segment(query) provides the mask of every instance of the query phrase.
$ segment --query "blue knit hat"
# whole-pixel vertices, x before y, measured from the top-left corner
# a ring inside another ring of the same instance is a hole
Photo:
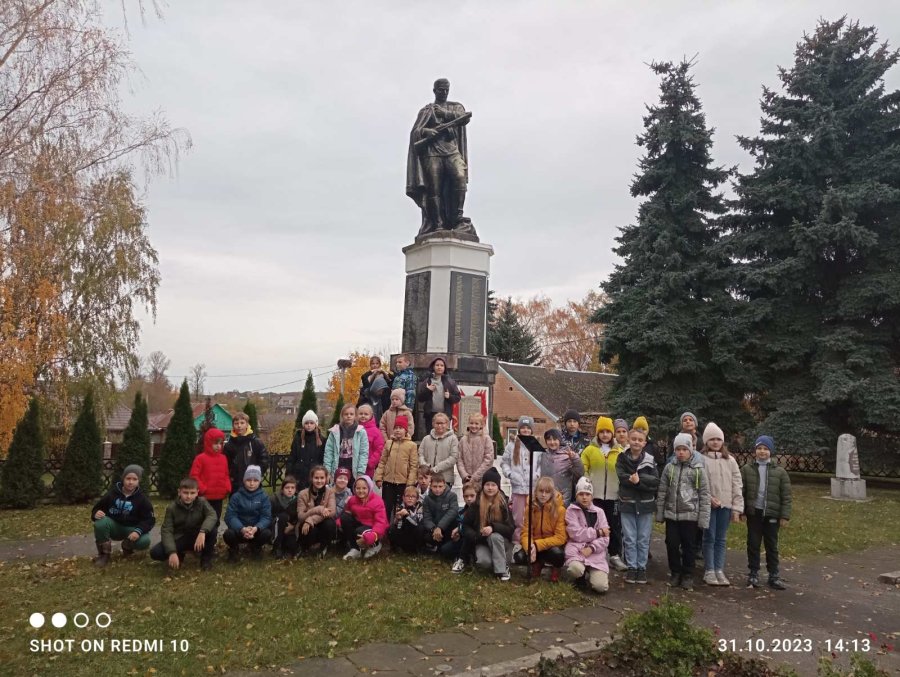
[[[772,454],[776,453],[775,452],[775,443],[774,439],[770,436],[766,435],[760,435],[756,440],[754,444],[754,448],[761,445],[767,447]]]

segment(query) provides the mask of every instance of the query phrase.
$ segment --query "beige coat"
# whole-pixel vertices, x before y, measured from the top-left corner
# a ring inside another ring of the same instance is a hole
[[[394,484],[404,484],[410,486],[416,484],[418,463],[418,451],[415,443],[407,439],[400,442],[390,440],[386,443],[380,460],[374,474],[374,478],[376,482],[382,481]]]
[[[325,497],[320,505],[314,507],[314,502],[309,488],[303,490],[299,492],[297,502],[299,524],[308,523],[313,526],[317,525],[325,519],[324,511],[327,509],[331,511],[331,517],[335,518],[336,505],[334,489],[330,486],[325,486]]]
[[[720,507],[729,508],[738,513],[744,513],[743,487],[742,479],[739,467],[733,455],[726,459],[719,454],[707,452],[704,456],[705,464],[709,479],[711,497],[717,499],[720,503]]]
[[[463,481],[471,475],[473,482],[480,486],[481,478],[486,470],[492,467],[494,460],[493,439],[485,434],[474,436],[466,433],[459,441],[459,455],[457,463],[457,469]]]

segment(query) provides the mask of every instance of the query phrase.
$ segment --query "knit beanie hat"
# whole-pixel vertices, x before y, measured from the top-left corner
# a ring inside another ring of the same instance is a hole
[[[123,469],[122,480],[129,474],[133,474],[137,475],[139,481],[141,480],[144,473],[144,469],[140,465],[136,464],[130,464]]]
[[[348,482],[351,475],[349,468],[343,467],[339,467],[335,472],[335,479],[342,476],[347,478]]]
[[[693,440],[690,434],[684,433],[680,433],[675,436],[673,444],[673,449],[676,449],[680,446],[686,446],[689,450],[693,450]]]
[[[408,421],[406,416],[397,416],[394,423],[394,428],[400,428],[408,431],[408,425],[409,427]]]
[[[643,430],[649,434],[649,425],[647,419],[643,416],[638,416],[635,420],[633,424],[633,428]]]
[[[375,378],[369,388],[370,392],[378,393],[387,388],[388,386],[387,382],[383,376],[379,374],[379,376]]]
[[[683,422],[685,418],[689,417],[694,420],[695,428],[699,426],[698,418],[692,412],[686,411],[680,416],[680,423],[684,423]]]
[[[526,415],[522,415],[518,420],[517,429],[522,430],[520,429],[524,427],[528,427],[534,430],[534,422],[533,418]]]
[[[576,495],[580,493],[588,493],[593,495],[594,491],[591,481],[588,477],[583,476],[577,481],[576,486]]]
[[[397,396],[402,400],[400,401],[405,401],[406,392],[404,388],[394,388],[391,392],[391,397]]]
[[[500,474],[496,468],[492,467],[486,471],[482,477],[482,486],[488,482],[492,482],[496,484],[499,488],[501,484],[501,479]]]
[[[614,429],[616,430],[623,429],[628,430],[629,428],[627,421],[624,419],[619,418],[614,421]]]
[[[719,439],[724,441],[724,434],[721,428],[713,422],[710,422],[705,428],[703,434],[703,442],[706,443],[712,439]]]
[[[308,410],[304,415],[302,419],[303,424],[310,422],[315,422],[318,426],[319,420],[317,414],[313,410]]]
[[[613,434],[615,431],[612,419],[608,417],[599,417],[597,421],[596,428],[596,433],[598,434],[602,431],[607,431]]]
[[[562,435],[559,429],[555,428],[552,428],[547,430],[544,434],[544,440],[553,439],[562,440]]]
[[[756,440],[754,444],[754,448],[761,445],[765,446],[769,449],[770,453],[775,454],[775,443],[774,439],[770,436],[766,435],[760,435]]]
[[[563,424],[570,420],[574,420],[580,423],[580,413],[573,409],[568,409],[565,413],[563,417]]]
[[[254,479],[260,481],[262,480],[262,472],[260,466],[256,465],[251,465],[246,468],[243,479],[245,481],[249,479]]]

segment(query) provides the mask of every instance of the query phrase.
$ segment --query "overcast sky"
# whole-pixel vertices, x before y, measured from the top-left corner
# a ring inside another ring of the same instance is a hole
[[[420,212],[404,192],[408,134],[418,109],[433,99],[432,82],[440,76],[451,79],[451,98],[474,112],[469,132],[470,183],[466,210],[483,241],[494,245],[490,286],[500,294],[525,297],[544,292],[559,304],[601,284],[618,260],[612,250],[618,227],[633,222],[637,206],[628,189],[640,153],[633,140],[641,131],[644,106],[658,97],[658,79],[645,64],[697,55],[695,77],[710,125],[716,128],[714,154],[717,163],[751,169],[734,136],[757,133],[761,85],[777,86],[777,65],[791,66],[795,43],[823,17],[833,19],[845,14],[878,27],[881,38],[900,45],[900,3],[877,0],[794,2],[691,2],[472,0],[452,3],[415,0],[320,2],[195,0],[169,3],[163,21],[130,19],[131,48],[142,75],[134,79],[126,106],[140,115],[161,108],[172,124],[189,130],[194,148],[181,159],[176,175],[153,180],[147,194],[150,238],[159,253],[162,279],[157,320],[143,322],[143,354],[162,349],[172,361],[171,379],[178,382],[194,362],[207,364],[207,389],[300,389],[308,367],[328,367],[352,348],[399,349],[405,273],[401,247],[411,243],[419,226]],[[896,67],[888,85],[900,86]]]

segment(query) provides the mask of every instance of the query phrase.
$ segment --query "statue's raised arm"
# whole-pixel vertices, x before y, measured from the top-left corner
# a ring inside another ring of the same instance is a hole
[[[472,116],[460,103],[448,101],[449,80],[439,79],[434,84],[435,101],[422,108],[418,114],[410,135],[407,163],[406,193],[422,210],[422,223],[417,239],[443,231],[452,231],[453,235],[477,241],[477,235],[470,219],[464,217],[464,207],[468,181],[468,160],[466,127]]]

